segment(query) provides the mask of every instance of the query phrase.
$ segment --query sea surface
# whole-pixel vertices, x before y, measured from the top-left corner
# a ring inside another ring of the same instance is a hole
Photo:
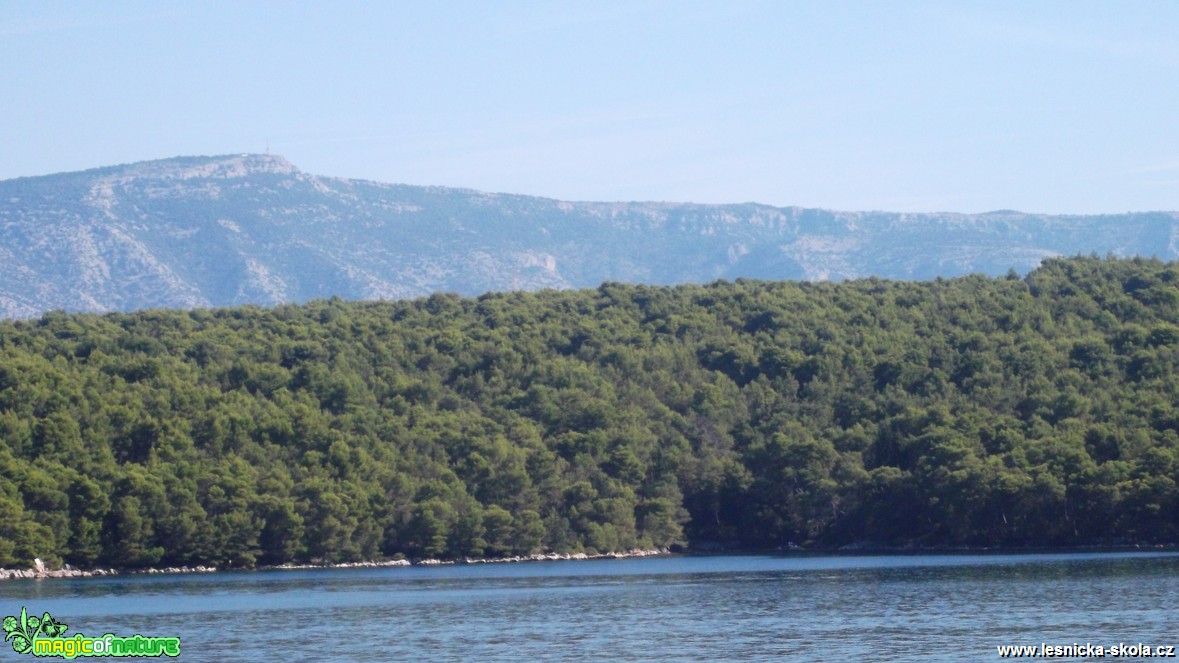
[[[692,661],[960,661],[999,660],[998,645],[1179,645],[1179,553],[1072,553],[1048,554],[825,556],[780,555],[694,556],[432,567],[302,570],[0,581],[0,607],[5,615],[48,613],[69,627],[65,635],[179,636],[184,661]],[[20,660],[7,643],[0,658]]]

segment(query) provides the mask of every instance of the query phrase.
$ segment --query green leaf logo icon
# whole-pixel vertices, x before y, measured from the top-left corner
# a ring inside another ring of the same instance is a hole
[[[4,617],[3,624],[6,641],[11,640],[13,648],[16,653],[26,653],[32,649],[32,641],[36,630],[35,626],[30,629],[26,608],[22,608],[19,618],[12,616]],[[40,621],[34,617],[38,625]]]

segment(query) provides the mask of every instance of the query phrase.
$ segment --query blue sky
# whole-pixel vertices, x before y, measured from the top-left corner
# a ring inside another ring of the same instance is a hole
[[[0,16],[0,180],[172,156],[266,151],[284,155],[305,172],[390,182],[453,186],[581,200],[745,201],[847,210],[1092,213],[1179,209],[1179,3],[1169,2],[626,2],[172,2],[70,2],[1,0]]]

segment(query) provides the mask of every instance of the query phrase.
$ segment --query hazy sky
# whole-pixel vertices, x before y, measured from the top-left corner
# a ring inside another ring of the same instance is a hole
[[[284,155],[305,172],[392,182],[454,186],[581,200],[745,201],[849,210],[982,212],[1001,208],[1058,214],[1179,209],[1179,2],[789,2],[494,1],[337,2],[69,2],[0,0],[0,180],[172,156],[266,151]]]

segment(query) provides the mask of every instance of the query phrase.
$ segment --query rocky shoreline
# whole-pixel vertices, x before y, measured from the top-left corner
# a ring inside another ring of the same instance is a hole
[[[412,566],[434,566],[464,564],[495,564],[548,561],[573,561],[646,557],[670,554],[667,549],[633,549],[635,550],[588,555],[584,553],[562,554],[553,553],[493,558],[467,558],[459,560],[424,559],[415,560],[399,559],[328,564],[287,564],[272,566],[260,566],[253,570],[284,570],[374,568]],[[33,569],[0,569],[0,580],[96,577],[102,577],[120,575],[120,571],[113,568],[81,570],[66,565],[59,569],[50,570],[38,559]],[[208,573],[226,570],[246,570],[242,569],[221,569],[211,566],[198,565],[192,567],[186,566],[125,570],[123,574],[132,575]]]
[[[23,579],[62,578],[69,578],[119,575],[118,571],[114,569],[94,569],[88,570],[74,569],[67,565],[60,569],[52,570],[38,570],[34,568],[24,569],[10,569],[0,568],[0,580]]]
[[[494,564],[551,561],[569,561],[630,558],[654,556],[670,554],[669,549],[635,549],[628,551],[614,552],[590,555],[585,553],[560,554],[556,553],[543,553],[524,556],[515,556],[491,558],[466,558],[458,560],[447,560],[430,558],[413,560],[401,559],[330,564],[288,564],[273,566],[259,566],[256,570],[290,570],[336,568],[374,568],[400,566],[431,566],[477,564]]]

